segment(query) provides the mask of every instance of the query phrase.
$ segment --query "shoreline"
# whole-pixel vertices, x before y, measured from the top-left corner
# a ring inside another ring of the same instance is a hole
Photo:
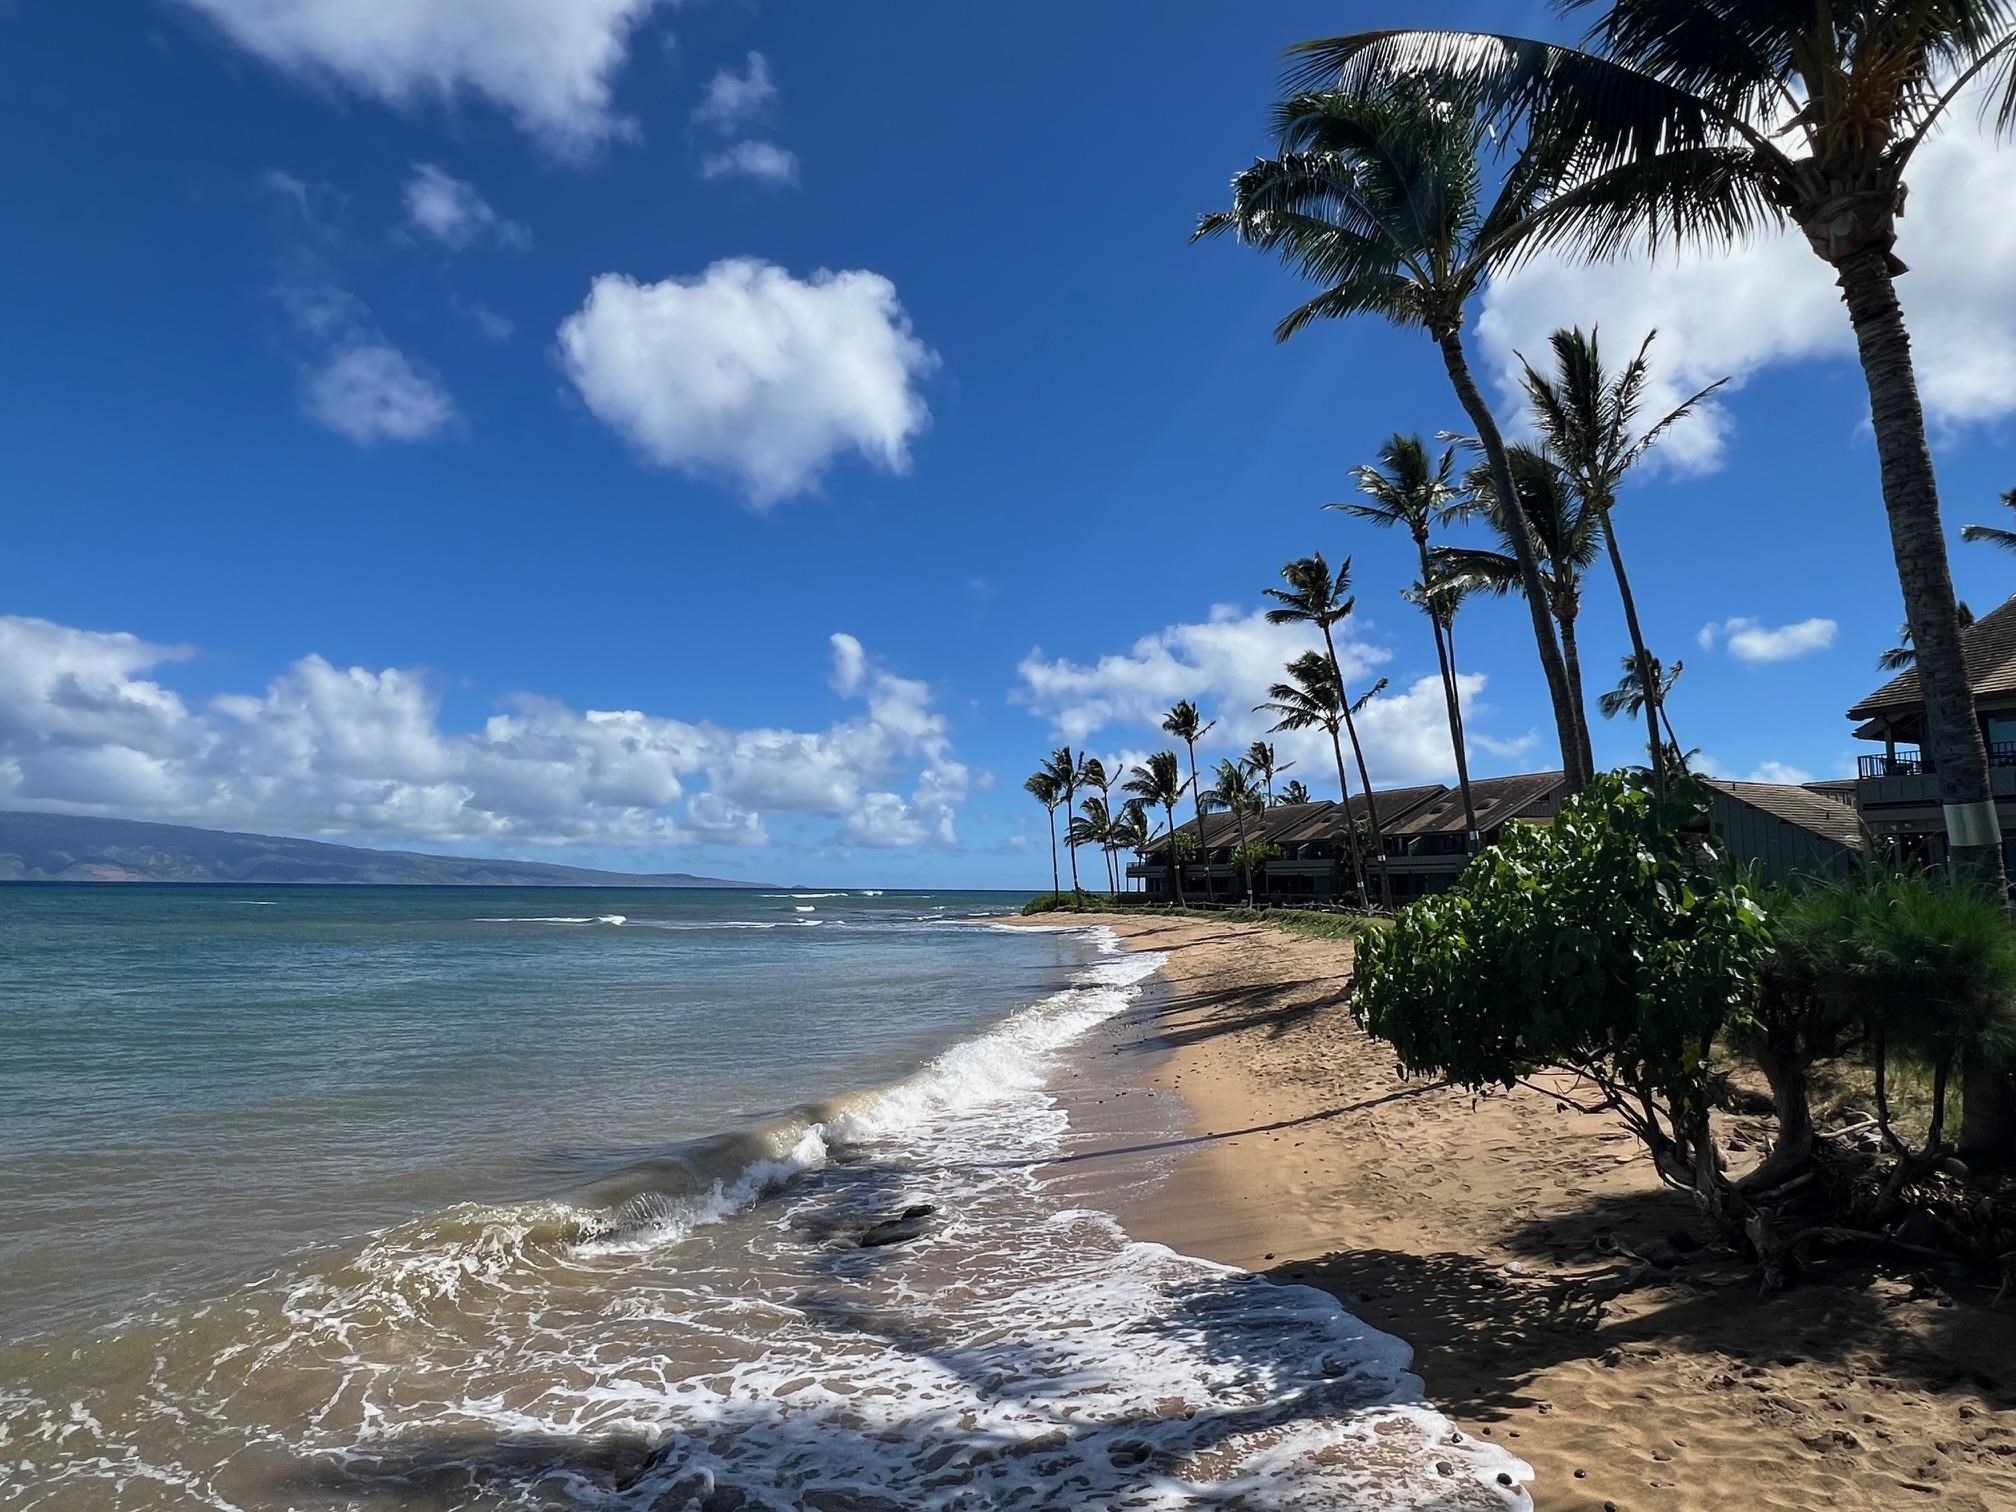
[[[1622,1127],[1527,1088],[1483,1097],[1397,1078],[1389,1052],[1358,1030],[1344,1003],[1351,945],[1211,919],[1124,915],[1042,916],[1049,927],[1106,926],[1131,948],[1164,952],[1139,1045],[1149,1064],[1119,1066],[1128,1087],[1180,1093],[1192,1118],[1171,1170],[1121,1203],[1120,1218],[1134,1238],[1329,1292],[1364,1323],[1408,1342],[1429,1403],[1468,1432],[1530,1463],[1536,1505],[1565,1512],[1837,1507],[1882,1509],[1921,1504],[1983,1512],[2016,1505],[2016,1316],[1987,1307],[1988,1289],[1846,1260],[1819,1265],[1795,1291],[1759,1299],[1749,1267],[1686,1247],[1703,1233],[1686,1196],[1662,1187]],[[1116,1167],[1139,1157],[1115,1148]]]

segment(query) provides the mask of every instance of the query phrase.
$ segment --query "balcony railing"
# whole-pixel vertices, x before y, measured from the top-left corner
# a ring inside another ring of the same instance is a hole
[[[1908,751],[1892,755],[1863,756],[1858,758],[1858,778],[1865,778],[1932,776],[1936,772],[1933,762],[1921,752]],[[1986,748],[1990,767],[2016,767],[2016,741],[1988,742]]]

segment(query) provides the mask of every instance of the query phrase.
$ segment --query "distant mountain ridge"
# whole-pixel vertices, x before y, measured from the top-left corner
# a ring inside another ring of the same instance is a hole
[[[147,822],[0,810],[0,881],[247,883],[266,885],[442,885],[667,888],[767,888],[775,884],[703,877],[687,874],[631,874],[537,862],[439,856]]]

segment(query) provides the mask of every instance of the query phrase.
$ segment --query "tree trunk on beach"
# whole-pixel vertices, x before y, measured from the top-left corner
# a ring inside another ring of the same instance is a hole
[[[1420,558],[1423,590],[1427,598],[1427,611],[1434,635],[1461,797],[1466,819],[1465,851],[1474,854],[1480,842],[1467,762],[1467,752],[1453,661],[1453,647],[1445,641],[1445,627],[1428,590],[1432,572],[1427,535],[1417,533],[1415,538]]]
[[[1050,827],[1050,835],[1053,869],[1053,896],[1061,896],[1061,877],[1059,865],[1056,822],[1055,818],[1056,810],[1054,802],[1047,809]]]
[[[1346,731],[1350,740],[1366,797],[1375,860],[1378,866],[1383,904],[1389,909],[1392,905],[1392,893],[1382,828],[1379,820],[1375,798],[1361,744],[1357,736],[1348,693],[1345,689],[1330,627],[1324,624],[1323,633],[1332,667]]]
[[[1633,594],[1623,561],[1610,510],[1606,506],[1603,516],[1603,532],[1609,557],[1618,586],[1640,684],[1648,735],[1648,758],[1655,792],[1663,793],[1665,784],[1660,735],[1660,717],[1663,700],[1659,679],[1643,636]]]
[[[1194,740],[1186,738],[1186,745],[1189,755],[1193,804],[1198,830],[1197,838],[1200,857],[1203,863],[1207,894],[1206,902],[1215,902],[1215,876],[1205,835],[1204,814],[1201,801],[1202,791],[1198,777]]]
[[[1179,907],[1187,907],[1182,874],[1183,863],[1177,849],[1177,824],[1175,818],[1175,807],[1173,800],[1165,809],[1169,838],[1169,869]]]
[[[1593,749],[1582,698],[1583,683],[1580,662],[1576,625],[1578,606],[1568,605],[1559,618],[1564,667],[1575,695],[1574,703],[1582,749],[1592,775],[1594,771]]]
[[[1350,811],[1348,783],[1337,725],[1331,724],[1328,729],[1332,743],[1344,815],[1344,830],[1354,877],[1358,889],[1360,907],[1369,906],[1370,900],[1367,879],[1357,838],[1356,826]]]
[[[1570,698],[1564,662],[1554,628],[1529,525],[1521,509],[1502,435],[1469,367],[1457,327],[1448,327],[1435,333],[1452,386],[1474,428],[1488,463],[1494,488],[1507,507],[1502,510],[1531,615],[1536,643],[1554,714],[1568,791],[1579,792],[1591,776],[1575,735],[1578,725]]]

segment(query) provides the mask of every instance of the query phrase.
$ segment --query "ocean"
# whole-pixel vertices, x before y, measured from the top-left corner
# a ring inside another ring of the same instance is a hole
[[[1171,1098],[1121,1094],[1152,1055],[1152,954],[1128,954],[1099,930],[998,928],[1021,898],[965,893],[109,887],[0,887],[0,1507],[50,1509],[622,1508],[669,1512],[889,1512],[913,1508],[1520,1508],[1517,1463],[1457,1433],[1421,1399],[1404,1344],[1364,1327],[1325,1295],[1228,1270],[1129,1238],[1115,1213],[1174,1166],[1187,1117]],[[914,1241],[864,1247],[873,1226],[909,1213]]]

